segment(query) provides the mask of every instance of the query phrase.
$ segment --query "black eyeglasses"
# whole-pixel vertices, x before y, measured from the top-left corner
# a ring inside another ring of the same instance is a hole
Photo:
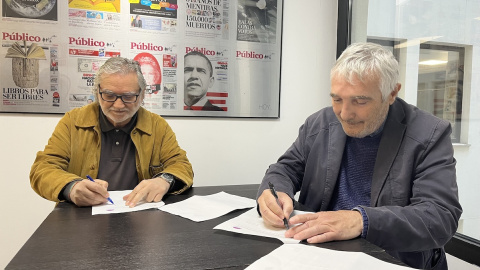
[[[122,102],[127,104],[130,103],[134,103],[137,101],[138,97],[141,94],[133,94],[117,95],[111,92],[108,92],[102,91],[101,87],[99,85],[99,93],[102,99],[103,100],[107,102],[115,102],[119,97],[122,101]]]

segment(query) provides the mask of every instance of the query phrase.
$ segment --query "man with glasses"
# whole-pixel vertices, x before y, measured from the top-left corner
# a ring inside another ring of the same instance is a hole
[[[141,200],[159,202],[166,193],[179,194],[193,185],[193,172],[185,151],[179,147],[174,133],[163,118],[141,107],[145,94],[146,84],[138,62],[120,57],[115,57],[107,60],[99,70],[95,78],[94,87],[96,102],[67,112],[60,121],[43,151],[38,152],[30,174],[30,181],[33,189],[44,198],[54,201],[68,201],[80,206],[88,206],[106,203],[109,196],[108,190],[134,190],[124,197],[125,202],[117,202],[133,207]],[[95,181],[87,180],[90,175]]]

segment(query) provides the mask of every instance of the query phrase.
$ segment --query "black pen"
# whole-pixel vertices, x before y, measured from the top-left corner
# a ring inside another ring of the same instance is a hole
[[[275,189],[274,185],[270,182],[268,182],[269,187],[272,194],[275,198],[277,202],[278,205],[280,205],[278,198],[278,196]],[[285,216],[283,220],[284,223],[284,225],[288,231],[289,228],[288,221]]]

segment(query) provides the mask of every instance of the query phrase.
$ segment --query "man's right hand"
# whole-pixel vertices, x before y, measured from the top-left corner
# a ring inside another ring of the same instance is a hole
[[[107,198],[110,196],[107,190],[108,184],[106,181],[97,179],[93,182],[87,179],[83,179],[85,180],[80,181],[75,184],[70,192],[69,196],[71,201],[78,206],[89,206],[101,204],[107,202]]]
[[[287,194],[283,192],[277,192],[279,204],[276,200],[269,189],[266,189],[258,199],[258,203],[261,215],[263,219],[266,223],[271,225],[275,227],[284,227],[283,220],[285,216],[288,219],[293,211],[293,202],[291,198]]]

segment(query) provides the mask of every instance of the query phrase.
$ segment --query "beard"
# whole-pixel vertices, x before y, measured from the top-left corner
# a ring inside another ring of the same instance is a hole
[[[345,120],[341,119],[340,115],[336,115],[341,124],[344,131],[348,136],[356,138],[363,138],[373,133],[378,130],[385,120],[387,116],[389,108],[389,103],[383,103],[380,107],[373,111],[379,112],[371,118],[363,121]]]

